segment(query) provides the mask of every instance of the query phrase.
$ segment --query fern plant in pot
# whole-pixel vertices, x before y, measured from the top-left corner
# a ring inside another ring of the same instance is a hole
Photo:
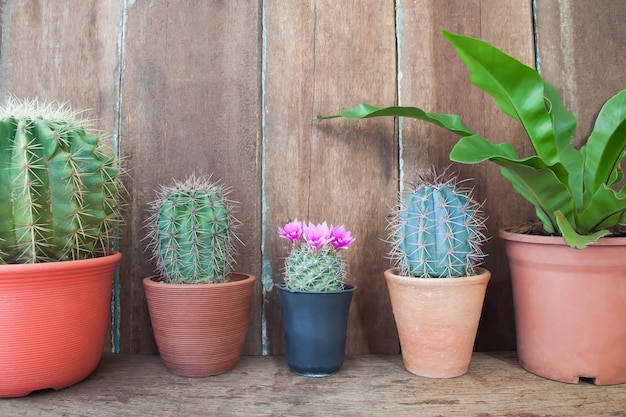
[[[146,223],[150,245],[159,275],[144,278],[143,282],[150,316],[159,353],[166,367],[174,374],[190,377],[204,377],[228,372],[235,367],[242,353],[246,339],[255,280],[253,275],[231,271],[234,260],[234,242],[239,223],[233,214],[233,203],[227,198],[229,190],[219,183],[211,182],[210,178],[191,175],[183,181],[176,181],[171,185],[161,186],[150,206],[151,214]]]
[[[289,240],[292,245],[290,253],[285,262],[284,281],[276,286],[279,290],[283,306],[286,349],[286,359],[290,370],[299,375],[317,377],[327,376],[338,372],[344,361],[345,345],[349,310],[352,298],[358,286],[346,283],[346,264],[340,252],[355,241],[350,232],[342,226],[328,226],[326,222],[319,224],[306,223],[296,220],[279,229],[279,236]]]
[[[456,377],[466,373],[469,367],[487,285],[491,275],[489,271],[478,267],[484,257],[480,247],[485,239],[483,234],[484,224],[480,206],[473,198],[471,190],[460,187],[455,179],[433,173],[422,176],[404,195],[400,195],[399,202],[389,221],[391,251],[389,256],[395,263],[395,267],[384,272],[388,287],[401,345],[403,361],[407,370],[419,376],[438,378]]]
[[[121,173],[117,159],[104,153],[100,136],[86,132],[91,129],[89,120],[79,118],[79,112],[59,103],[11,98],[0,110],[0,248],[0,375],[0,397],[24,396],[36,390],[65,388],[84,379],[96,368],[103,353],[109,322],[112,282],[121,254],[111,249],[119,216],[121,185]]]
[[[624,279],[626,240],[621,229],[626,221],[626,191],[620,166],[626,151],[626,90],[621,91],[607,101],[599,112],[593,129],[586,142],[578,149],[570,142],[576,127],[576,118],[563,104],[555,87],[543,80],[539,73],[484,41],[443,31],[443,35],[452,45],[469,70],[472,83],[493,97],[502,111],[519,122],[526,132],[534,153],[523,157],[508,143],[496,144],[488,141],[465,125],[457,115],[430,113],[416,107],[396,106],[380,108],[363,103],[334,116],[355,119],[383,116],[411,117],[434,124],[461,136],[449,155],[452,161],[468,164],[490,161],[499,165],[503,176],[512,183],[513,189],[534,206],[541,227],[528,228],[525,234],[513,229],[500,230],[500,235],[506,244],[511,267],[519,360],[524,368],[545,377],[566,382],[578,382],[579,377],[595,378],[596,384],[626,383],[626,358],[621,347],[626,346],[626,283]]]

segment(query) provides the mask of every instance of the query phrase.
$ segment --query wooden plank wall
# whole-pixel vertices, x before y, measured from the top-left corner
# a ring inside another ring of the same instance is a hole
[[[240,203],[236,216],[243,224],[238,236],[245,245],[238,245],[238,269],[260,276],[259,258],[261,213],[260,150],[260,57],[258,41],[260,22],[259,7],[250,7],[251,2],[137,1],[124,7],[123,83],[121,91],[122,103],[122,151],[131,166],[131,179],[128,187],[133,201],[127,214],[127,226],[121,240],[122,249],[127,255],[122,266],[127,287],[121,294],[121,330],[120,349],[124,351],[155,352],[140,278],[153,274],[152,267],[140,239],[144,232],[141,227],[146,218],[146,203],[154,197],[154,184],[171,182],[172,178],[181,179],[192,173],[210,175],[233,189],[230,198]],[[251,353],[258,351],[262,301],[258,290],[253,308],[252,325],[247,351]]]
[[[277,236],[276,228],[293,218],[345,225],[358,240],[345,253],[349,268],[349,280],[358,286],[350,316],[348,351],[359,353],[397,351],[398,343],[382,273],[385,263],[381,256],[386,247],[380,239],[384,233],[387,202],[393,201],[397,182],[397,149],[393,119],[357,125],[343,122],[311,123],[316,116],[374,97],[393,104],[396,97],[395,25],[393,3],[349,1],[338,7],[334,0],[310,2],[294,2],[289,13],[282,9],[282,1],[268,1],[266,11],[266,46],[267,50],[264,141],[265,145],[266,257],[269,267],[264,270],[264,280],[279,281],[283,258],[288,255],[289,243]],[[282,353],[281,310],[272,307],[268,312],[269,347],[272,353]],[[266,298],[271,306],[281,306],[277,291],[271,291]]]
[[[484,39],[529,65],[534,65],[531,1],[471,0],[447,1],[449,7],[443,8],[438,0],[427,2],[405,2],[400,10],[402,21],[400,60],[400,104],[415,105],[435,112],[460,114],[467,125],[492,141],[509,140],[522,152],[527,151],[521,129],[505,116],[501,116],[493,100],[469,83],[467,69],[458,58],[454,50],[440,35],[442,29]],[[510,281],[504,250],[497,237],[497,230],[503,226],[516,224],[532,217],[531,208],[519,209],[522,201],[500,175],[496,166],[483,164],[471,166],[453,165],[451,169],[458,172],[461,179],[473,179],[467,185],[474,186],[477,201],[485,201],[484,210],[490,239],[483,249],[488,255],[484,266],[492,272],[476,346],[480,350],[497,350],[513,348],[515,341]],[[443,130],[412,120],[403,120],[400,131],[403,148],[403,180],[410,184],[420,172],[434,166],[441,170],[450,165],[448,155],[458,137]]]
[[[456,138],[445,132],[411,120],[312,121],[317,115],[333,113],[363,101],[378,105],[402,104],[461,114],[468,125],[495,141],[510,139],[521,152],[529,152],[522,132],[467,80],[467,72],[440,34],[441,29],[483,38],[530,65],[535,65],[535,51],[540,71],[563,92],[564,100],[581,119],[576,141],[580,144],[604,100],[626,86],[626,8],[621,0],[576,1],[572,0],[305,0],[286,3],[278,0],[237,1],[135,0],[106,1],[88,0],[3,0],[1,6],[0,101],[11,95],[68,101],[74,108],[87,108],[125,160],[130,173],[127,182],[129,197],[119,246],[124,255],[116,287],[111,342],[114,350],[137,353],[156,353],[140,279],[153,273],[143,242],[146,208],[156,184],[195,173],[211,174],[233,188],[231,197],[240,203],[237,216],[243,222],[237,267],[258,277],[246,354],[283,354],[280,301],[271,284],[278,281],[288,245],[276,235],[276,228],[294,218],[344,224],[358,239],[346,253],[351,281],[359,286],[351,312],[347,352],[353,354],[400,352],[382,272],[387,268],[385,219],[400,187],[412,181],[420,170],[449,166],[448,153]],[[485,202],[489,231],[486,266],[493,272],[476,346],[476,350],[509,350],[515,347],[514,322],[507,263],[497,229],[533,219],[532,209],[512,192],[493,165],[453,166],[462,178],[473,178],[477,197]]]

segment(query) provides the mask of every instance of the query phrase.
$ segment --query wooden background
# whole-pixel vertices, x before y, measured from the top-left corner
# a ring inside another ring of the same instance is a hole
[[[240,203],[237,216],[242,222],[237,269],[258,276],[246,354],[283,354],[280,299],[271,284],[281,280],[280,270],[289,245],[277,237],[276,228],[294,218],[344,224],[358,240],[347,252],[349,281],[359,286],[351,311],[347,351],[351,354],[399,353],[399,345],[382,273],[390,265],[386,259],[386,217],[400,187],[431,166],[446,168],[455,136],[413,120],[312,121],[316,116],[338,112],[364,100],[376,105],[416,105],[432,111],[459,113],[468,125],[493,141],[510,141],[523,153],[529,151],[522,131],[498,110],[492,101],[469,83],[466,69],[440,34],[442,29],[484,39],[537,69],[562,92],[565,102],[579,118],[577,144],[585,138],[602,103],[626,85],[626,3],[622,0],[295,0],[203,0],[3,0],[1,4],[0,101],[11,95],[66,101],[74,108],[88,108],[129,168],[129,199],[118,245],[124,256],[116,283],[110,348],[117,352],[156,353],[141,280],[154,272],[142,242],[147,205],[157,184],[194,173],[211,174],[233,188],[231,197]],[[477,197],[486,202],[490,240],[485,249],[489,256],[485,265],[492,273],[476,345],[477,350],[513,350],[515,339],[510,280],[504,250],[496,230],[534,219],[532,210],[499,175],[496,166],[485,164],[477,166],[452,166],[464,178],[473,178]]]

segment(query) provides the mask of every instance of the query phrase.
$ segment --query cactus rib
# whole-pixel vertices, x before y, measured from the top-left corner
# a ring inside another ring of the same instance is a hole
[[[432,278],[445,277],[460,277],[474,274],[476,266],[480,264],[484,256],[481,246],[485,239],[482,231],[485,227],[480,205],[473,199],[471,190],[460,188],[455,178],[447,179],[443,176],[438,176],[434,171],[430,175],[421,177],[418,183],[413,186],[407,194],[399,197],[399,204],[389,223],[391,251],[389,256],[395,263],[401,274],[416,277]]]
[[[226,274],[232,270],[235,250],[233,245],[239,223],[232,213],[234,203],[226,198],[230,190],[217,183],[212,183],[208,177],[197,177],[193,174],[183,181],[176,181],[170,186],[161,186],[157,192],[157,196],[150,206],[151,214],[147,221],[148,236],[157,270],[166,282],[175,283],[217,283],[226,281]]]
[[[101,255],[108,250],[119,220],[121,184],[121,170],[117,158],[105,155],[98,135],[88,135],[84,129],[90,127],[91,121],[78,118],[78,112],[56,102],[40,103],[36,100],[28,101],[11,98],[0,110],[0,171],[0,212],[3,216],[3,223],[0,227],[0,263],[29,263],[84,259]]]

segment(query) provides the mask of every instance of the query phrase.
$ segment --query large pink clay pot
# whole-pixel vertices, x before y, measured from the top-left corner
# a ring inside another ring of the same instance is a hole
[[[505,240],[510,265],[515,311],[518,358],[523,368],[542,377],[564,382],[577,383],[581,377],[593,379],[597,385],[617,384],[626,382],[626,238],[604,238],[582,250],[572,248],[566,245],[561,237],[551,237],[517,234],[502,230],[499,235]]]

